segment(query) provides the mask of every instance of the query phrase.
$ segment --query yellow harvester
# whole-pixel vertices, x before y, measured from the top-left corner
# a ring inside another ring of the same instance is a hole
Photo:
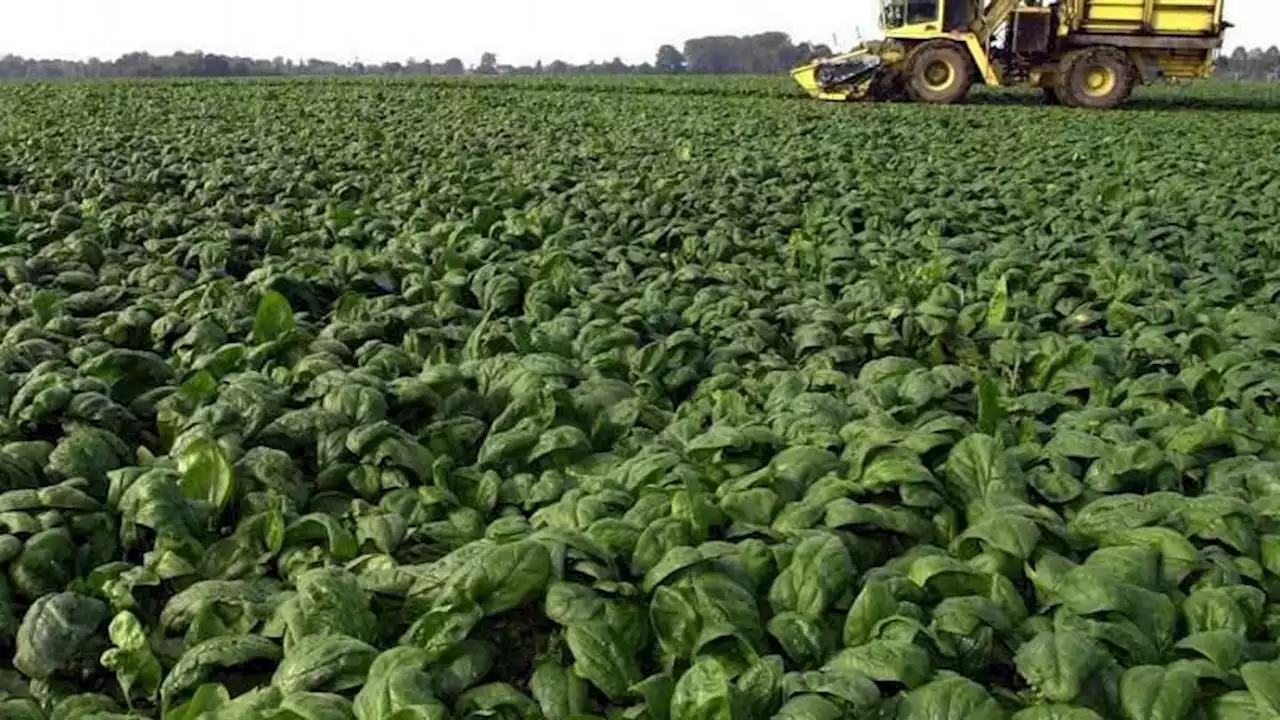
[[[995,86],[1029,85],[1043,89],[1048,101],[1079,107],[1110,108],[1125,102],[1136,84],[1160,78],[1195,78],[1209,76],[1227,24],[1223,20],[1223,0],[881,0],[881,23],[886,39],[861,45],[849,53],[821,59],[792,71],[792,76],[813,97],[825,100],[878,100],[902,97],[924,102],[949,103],[961,100],[976,81]]]

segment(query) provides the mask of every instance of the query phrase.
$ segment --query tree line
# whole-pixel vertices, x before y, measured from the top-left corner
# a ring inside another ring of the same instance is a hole
[[[522,66],[502,64],[495,53],[485,53],[470,67],[457,57],[437,61],[412,58],[402,62],[370,63],[276,57],[271,60],[200,52],[179,52],[168,55],[154,55],[143,52],[128,53],[113,60],[91,59],[87,61],[27,58],[10,54],[0,58],[0,78],[19,79],[162,77],[238,77],[267,76],[527,74],[764,73],[782,72],[813,57],[832,53],[828,46],[794,42],[785,32],[769,32],[746,36],[718,36],[689,39],[680,50],[669,44],[659,48],[653,61],[631,66],[620,59],[576,65],[559,60]]]
[[[1251,49],[1237,48],[1229,54],[1219,57],[1215,69],[1215,75],[1235,79],[1280,81],[1280,49],[1273,45],[1264,51],[1258,48]]]
[[[768,32],[746,36],[712,36],[689,39],[681,49],[669,44],[659,47],[653,61],[631,66],[620,59],[576,65],[559,60],[531,65],[503,65],[495,53],[484,53],[473,66],[456,57],[438,61],[411,58],[403,62],[370,63],[288,58],[259,59],[200,52],[179,52],[169,55],[153,55],[142,52],[129,53],[112,60],[91,59],[86,61],[26,58],[10,54],[0,58],[0,78],[11,79],[174,77],[328,76],[337,75],[399,75],[670,74],[780,74],[812,58],[828,55],[833,51],[825,44],[795,43],[785,32]],[[1215,69],[1218,76],[1235,79],[1280,80],[1280,50],[1273,46],[1266,50],[1238,48],[1219,58]]]

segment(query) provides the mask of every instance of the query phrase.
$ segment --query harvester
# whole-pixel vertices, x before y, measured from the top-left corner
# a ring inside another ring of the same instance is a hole
[[[905,99],[934,103],[953,103],[964,99],[974,84],[1039,87],[1049,103],[1091,108],[1113,108],[1125,102],[1136,85],[1164,78],[1207,78],[1224,40],[1223,0],[900,0],[879,0],[884,40],[865,43],[849,52],[816,60],[792,71],[792,76],[813,98],[836,101]]]

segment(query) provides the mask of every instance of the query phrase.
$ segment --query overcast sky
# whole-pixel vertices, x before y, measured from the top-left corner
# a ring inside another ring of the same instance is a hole
[[[842,47],[877,32],[873,0],[806,0],[802,2],[763,2],[759,0],[477,0],[45,0],[7,0],[0,26],[0,54],[77,59],[112,58],[135,49],[163,55],[177,50],[214,52],[255,57],[319,58],[331,60],[377,62],[413,58],[440,61],[456,55],[472,65],[483,51],[497,52],[500,62],[521,64],[558,59],[576,63],[620,57],[632,64],[651,59],[660,43],[682,44],[687,38],[710,34],[738,34],[776,29],[788,32],[797,41],[833,43],[833,33]],[[1280,45],[1280,3],[1275,0],[1227,0],[1227,18],[1237,26],[1227,33],[1227,47]]]

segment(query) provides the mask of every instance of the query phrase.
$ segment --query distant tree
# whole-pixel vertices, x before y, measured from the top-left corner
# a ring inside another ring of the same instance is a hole
[[[328,60],[276,57],[269,60],[196,51],[157,56],[142,52],[127,53],[112,60],[94,58],[84,61],[26,58],[15,55],[0,55],[0,79],[104,78],[121,77],[222,77],[310,75],[423,74],[461,75],[467,71],[462,60],[453,57],[438,65],[427,60],[373,64],[357,62],[341,63]],[[544,65],[540,61],[531,68],[499,65],[495,53],[484,53],[476,72],[524,74],[543,73],[558,75],[577,73],[585,74],[671,72],[779,74],[815,57],[831,55],[831,48],[824,44],[794,43],[782,32],[767,32],[746,36],[716,36],[690,39],[681,52],[669,44],[658,48],[655,63],[630,66],[619,58],[576,66],[557,60]],[[1214,74],[1222,77],[1245,80],[1280,80],[1280,47],[1272,46],[1265,49],[1236,47],[1214,59]]]
[[[743,62],[748,73],[767,74],[794,67],[800,59],[790,37],[784,32],[767,32],[743,38]]]
[[[697,73],[725,73],[746,71],[739,60],[739,38],[728,36],[714,36],[691,39],[685,42],[683,53],[689,71]]]
[[[1273,46],[1266,49],[1237,47],[1228,55],[1220,56],[1215,63],[1215,74],[1233,79],[1250,80],[1280,80],[1280,48]]]
[[[673,46],[669,44],[664,44],[658,49],[655,62],[654,67],[658,72],[671,74],[683,72],[686,67],[685,56]]]
[[[807,43],[794,44],[788,35],[780,32],[767,32],[748,36],[713,36],[691,39],[686,42],[683,54],[688,72],[703,73],[743,73],[772,74],[784,72],[817,56],[826,56],[832,54],[830,48],[821,44],[812,46]]]

